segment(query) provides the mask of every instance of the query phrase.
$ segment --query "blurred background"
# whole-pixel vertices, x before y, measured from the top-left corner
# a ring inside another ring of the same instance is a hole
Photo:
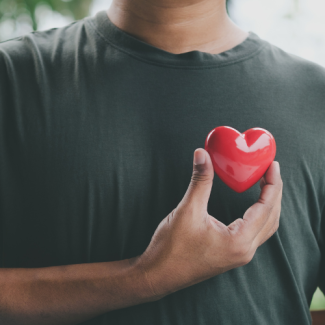
[[[292,53],[317,63],[325,67],[325,0],[229,0],[227,4],[229,14],[233,21],[247,31],[251,31],[288,52]],[[112,0],[4,0],[0,0],[0,41],[4,41],[30,32],[34,30],[44,30],[63,26],[87,16],[92,16],[98,12],[109,8]],[[325,298],[321,291],[317,288],[311,306],[311,310],[325,309]]]

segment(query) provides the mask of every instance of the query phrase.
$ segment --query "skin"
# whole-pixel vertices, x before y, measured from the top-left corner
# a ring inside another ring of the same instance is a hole
[[[203,149],[197,149],[194,154],[194,162],[201,159],[201,164],[193,164],[193,174],[188,188],[181,202],[158,226],[148,247],[142,255],[121,261],[83,264],[32,269],[0,269],[0,324],[18,325],[76,324],[109,311],[160,299],[171,293],[225,272],[231,269],[245,265],[251,261],[258,247],[273,235],[278,228],[281,209],[282,190],[283,186],[278,162],[273,161],[260,182],[261,192],[258,201],[247,210],[243,216],[227,226],[208,214],[207,207],[213,181],[214,171],[209,154]]]
[[[240,29],[229,17],[226,10],[225,0],[126,0],[114,0],[109,9],[107,14],[111,21],[118,27],[124,31],[149,44],[174,54],[178,54],[195,50],[216,54],[223,52],[230,49],[244,41],[249,36],[247,32]]]
[[[109,311],[160,299],[168,294],[218,275],[236,267],[240,267],[250,262],[259,246],[271,237],[278,228],[281,209],[282,190],[283,186],[278,161],[272,163],[260,182],[261,192],[258,201],[248,209],[243,216],[227,226],[208,214],[207,207],[214,176],[213,166],[209,154],[203,149],[197,149],[194,154],[193,173],[187,190],[182,200],[158,226],[148,247],[142,255],[120,261],[37,268],[0,269],[0,324],[13,325],[21,325],[76,324]],[[198,50],[215,53],[226,50],[240,43],[247,35],[232,23],[226,16],[225,2],[215,0],[178,0],[176,4],[171,0],[121,0],[114,2],[108,14],[116,25],[151,44],[172,53],[180,53],[193,50]]]

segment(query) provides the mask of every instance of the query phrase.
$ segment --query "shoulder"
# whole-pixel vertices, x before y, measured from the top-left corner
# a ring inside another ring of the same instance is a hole
[[[69,58],[68,53],[75,52],[79,43],[85,40],[87,34],[86,29],[86,23],[87,18],[74,22],[66,26],[59,28],[54,28],[43,31],[37,31],[29,33],[20,37],[14,38],[0,43],[0,72],[6,69],[8,73],[12,73],[14,68],[18,68],[23,69],[31,66],[35,67],[50,62],[55,63],[56,59],[60,60],[64,57]]]
[[[286,51],[280,48],[275,45],[265,41],[265,45],[264,49],[261,54],[263,55],[264,63],[268,66],[270,75],[277,75],[278,79],[282,79],[284,81],[291,82],[294,86],[295,84],[308,85],[317,85],[322,88],[324,93],[325,87],[325,67],[313,62]]]

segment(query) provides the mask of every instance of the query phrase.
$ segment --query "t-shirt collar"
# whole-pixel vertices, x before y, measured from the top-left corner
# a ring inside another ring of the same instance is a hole
[[[260,51],[265,46],[266,42],[253,32],[250,31],[248,36],[243,42],[229,50],[218,54],[213,54],[196,50],[184,53],[178,54],[171,53],[149,44],[129,34],[122,30],[112,23],[108,16],[106,11],[99,11],[94,17],[90,17],[88,20],[96,29],[99,34],[109,43],[123,51],[133,56],[141,59],[150,63],[168,66],[184,67],[211,67],[227,65],[246,59]]]

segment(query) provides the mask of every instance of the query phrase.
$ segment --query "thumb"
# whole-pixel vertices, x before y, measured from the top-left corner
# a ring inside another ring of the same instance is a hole
[[[190,183],[186,193],[183,199],[187,203],[192,203],[199,206],[207,208],[207,206],[211,191],[213,182],[214,175],[214,171],[211,159],[209,154],[205,149],[199,148],[194,151],[193,164],[193,171]]]

